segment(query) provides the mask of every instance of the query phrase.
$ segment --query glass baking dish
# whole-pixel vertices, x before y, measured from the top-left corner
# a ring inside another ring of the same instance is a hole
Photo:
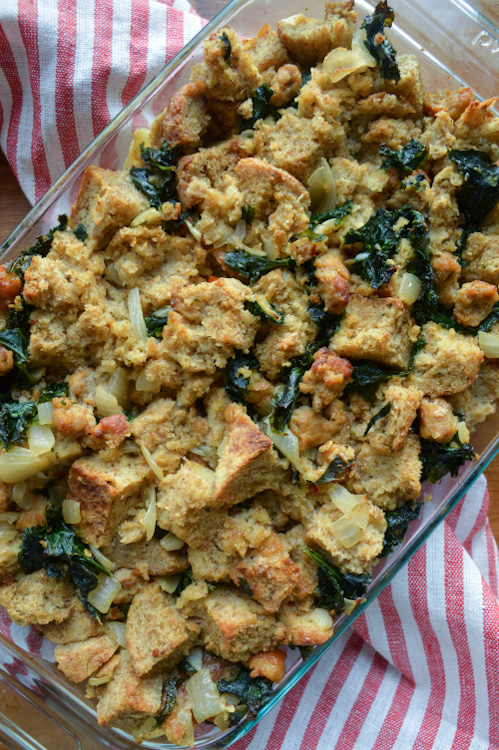
[[[179,88],[188,81],[191,64],[201,59],[203,41],[217,28],[229,23],[243,37],[253,36],[265,22],[275,26],[279,18],[304,11],[302,0],[287,0],[286,4],[274,0],[234,0],[170,62],[100,134],[30,212],[3,244],[0,262],[4,263],[18,256],[22,249],[34,243],[36,237],[55,225],[59,214],[68,212],[76,196],[84,169],[91,163],[113,169],[121,168],[135,128],[150,124]],[[397,51],[418,54],[426,88],[470,86],[482,100],[493,96],[499,73],[499,31],[496,18],[483,1],[477,0],[474,8],[463,0],[392,0],[397,19],[389,35]],[[367,607],[454,506],[499,451],[499,421],[493,414],[479,428],[472,440],[480,459],[464,467],[457,478],[448,477],[436,487],[425,487],[424,497],[431,493],[420,520],[411,524],[405,542],[375,569],[373,580],[365,599],[350,616],[342,615],[336,622],[336,632],[328,643],[317,647],[304,663],[298,651],[290,651],[285,678],[276,689],[271,701],[260,710],[257,720],[246,719],[238,726],[224,732],[207,724],[204,734],[196,740],[196,748],[223,748],[242,737],[285,696],[319,658]],[[118,730],[103,729],[97,725],[94,707],[84,697],[84,689],[67,682],[52,663],[29,655],[24,635],[14,644],[0,634],[0,698],[13,691],[42,711],[47,721],[54,720],[62,734],[58,749],[81,747],[124,749],[138,747],[132,738]],[[29,738],[30,730],[5,716],[0,725],[0,737],[16,748],[42,748],[40,741]],[[322,17],[324,0],[308,0],[307,11],[311,16]],[[171,744],[157,740],[142,742],[142,748],[174,748]],[[361,16],[371,12],[375,4],[360,0],[355,5]],[[0,700],[0,716],[5,702]],[[51,653],[47,644],[46,655]]]

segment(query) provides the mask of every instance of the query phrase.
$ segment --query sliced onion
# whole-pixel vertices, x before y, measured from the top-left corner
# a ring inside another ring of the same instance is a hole
[[[143,344],[147,342],[148,335],[141,304],[139,288],[133,288],[129,290],[128,297],[128,307],[131,326],[138,343]]]
[[[170,532],[160,539],[160,545],[167,551],[175,551],[181,549],[184,545],[184,541],[180,539],[173,533]]]
[[[101,564],[104,569],[108,572],[111,572],[112,568],[112,561],[105,556],[100,550],[90,543],[88,546],[90,551],[97,562]]]
[[[98,687],[104,684],[105,684],[109,683],[112,677],[112,675],[106,675],[108,676],[97,677],[93,677],[89,678],[87,685],[90,687]]]
[[[354,523],[363,531],[367,529],[369,522],[369,507],[367,502],[359,502],[348,514],[348,518]]]
[[[201,722],[220,713],[224,710],[224,704],[208,669],[205,666],[189,679],[185,684],[192,708],[194,716],[197,722]]]
[[[311,614],[311,618],[318,628],[322,630],[328,630],[333,628],[333,620],[329,612],[325,609],[316,607],[312,610]]]
[[[101,418],[123,413],[123,409],[119,404],[116,396],[112,394],[102,385],[97,385],[95,393],[95,401],[97,410]]]
[[[147,463],[155,475],[158,479],[162,480],[164,476],[163,470],[159,466],[153,458],[149,450],[143,445],[139,443],[139,446],[144,457]]]
[[[458,438],[461,443],[469,443],[470,437],[470,433],[468,427],[464,421],[460,421],[458,424],[458,428],[457,432]]]
[[[309,192],[311,197],[312,211],[315,213],[323,213],[332,210],[336,207],[336,182],[328,161],[322,157],[320,165],[311,175],[308,181]]]
[[[20,515],[18,512],[11,511],[9,512],[0,513],[0,522],[4,522],[10,525],[16,523]]]
[[[89,603],[97,609],[100,613],[106,614],[110,609],[114,599],[121,589],[122,587],[120,582],[115,578],[101,573],[99,576],[99,581],[98,586],[89,593],[87,598]]]
[[[186,659],[189,663],[196,671],[200,671],[203,666],[203,650],[199,647],[195,647],[189,654]]]
[[[40,425],[53,425],[53,413],[54,409],[51,401],[50,401],[39,404],[37,405],[38,416],[38,420]]]
[[[150,380],[147,378],[146,371],[142,369],[142,371],[137,378],[135,385],[136,390],[140,392],[153,392],[159,390],[161,386],[161,381],[157,380]]]
[[[323,65],[324,69],[328,74],[333,83],[337,83],[345,77],[352,73],[365,67],[374,67],[378,64],[375,59],[368,51],[364,43],[367,38],[366,29],[357,29],[354,33],[352,40],[352,48],[349,50],[342,47],[338,47],[334,49],[324,58]]]
[[[165,733],[163,729],[157,725],[157,719],[154,717],[148,717],[138,729],[134,729],[131,733],[138,744],[141,744],[144,740],[155,739],[164,736]]]
[[[126,624],[123,622],[110,621],[106,624],[109,630],[117,642],[122,648],[126,648]]]
[[[201,241],[202,239],[202,235],[200,231],[190,222],[189,221],[185,221],[185,223],[188,229],[191,234],[197,241]]]
[[[55,438],[51,428],[47,425],[40,425],[34,424],[27,431],[28,442],[29,448],[34,455],[40,456],[50,451],[55,443]]]
[[[156,503],[156,490],[154,486],[149,486],[146,491],[146,512],[141,522],[146,530],[146,541],[150,541],[154,534],[156,527],[157,514]]]
[[[79,502],[75,500],[72,500],[65,498],[62,503],[62,513],[64,521],[68,524],[73,525],[77,524],[81,522],[81,507]]]
[[[499,358],[499,334],[485,332],[483,331],[479,331],[478,336],[478,342],[481,349],[484,354],[487,358]]]
[[[271,260],[277,259],[278,255],[277,248],[272,238],[268,236],[263,238],[262,245],[265,255]]]
[[[244,219],[240,219],[237,224],[234,230],[234,234],[238,239],[239,241],[243,242],[246,234],[247,228],[246,223]]]
[[[155,207],[151,207],[146,209],[140,213],[131,221],[130,226],[135,227],[146,223],[153,224],[160,224],[162,220],[161,214]]]
[[[344,612],[346,615],[350,615],[353,610],[354,610],[358,603],[357,600],[352,600],[345,597],[344,600]]]
[[[237,241],[233,243],[228,242],[227,244],[232,244],[240,249],[245,250],[248,254],[260,257],[266,257],[265,251],[259,246],[250,247]]]
[[[331,525],[331,531],[336,539],[347,549],[349,549],[359,542],[363,538],[363,534],[357,525],[344,516],[342,516]]]
[[[262,430],[272,441],[275,446],[290,462],[298,471],[303,472],[303,467],[299,452],[299,439],[288,427],[284,432],[280,433],[274,431],[271,426],[269,416],[262,420],[261,426]]]
[[[176,575],[164,576],[156,576],[155,579],[160,586],[162,590],[169,594],[173,594],[177,588],[180,581],[182,577],[182,574],[174,574]]]
[[[120,276],[117,268],[115,263],[111,263],[106,266],[106,275],[111,281],[113,283],[117,286],[123,286],[123,282]]]
[[[12,492],[12,498],[15,503],[24,510],[28,510],[32,503],[30,503],[29,507],[24,507],[27,503],[26,499],[26,493],[27,487],[25,482],[17,482],[13,485]]]
[[[30,450],[19,446],[15,446],[8,451],[0,453],[0,480],[9,484],[13,484],[27,479],[37,474],[49,466],[52,462],[53,454],[47,452],[41,455],[37,455]]]
[[[111,377],[107,386],[108,392],[116,398],[119,405],[125,408],[129,405],[129,384],[126,372],[124,368],[118,367]]]
[[[8,523],[4,522],[0,522],[0,544],[5,545],[9,544],[18,534],[17,529],[12,525]]]
[[[408,305],[412,305],[418,299],[422,286],[421,280],[415,275],[411,273],[405,272],[402,275],[401,282],[398,291],[398,296]]]

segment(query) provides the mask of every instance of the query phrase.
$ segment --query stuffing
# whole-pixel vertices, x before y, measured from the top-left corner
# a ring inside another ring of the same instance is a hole
[[[244,51],[250,58],[260,73],[264,74],[268,71],[275,71],[288,63],[289,59],[286,48],[282,43],[274,30],[267,24],[261,28],[255,37],[243,40],[243,47]]]
[[[463,255],[463,260],[465,264],[462,270],[462,276],[464,280],[468,282],[478,279],[493,285],[499,285],[499,234],[484,234],[480,232],[473,232],[469,237]]]
[[[148,541],[144,540],[128,544],[123,544],[115,537],[110,545],[104,548],[103,553],[112,560],[114,566],[120,568],[134,569],[147,580],[149,576],[163,576],[176,574],[183,571],[187,568],[187,559],[185,554],[182,550],[168,551],[160,544],[160,540],[154,538]]]
[[[151,133],[155,145],[159,146],[165,141],[172,147],[194,147],[199,145],[201,139],[209,124],[210,120],[204,94],[204,88],[202,82],[188,84],[175,93],[167,107],[154,124]]]
[[[490,314],[499,297],[497,286],[480,280],[464,283],[457,293],[455,299],[455,304],[453,313],[455,318],[458,323],[464,326],[476,327]]]
[[[315,447],[332,438],[338,430],[337,424],[333,421],[329,420],[313,409],[307,406],[300,406],[293,411],[290,423],[290,427],[293,433],[298,437],[300,453]]]
[[[342,313],[348,304],[349,296],[349,286],[348,282],[350,274],[346,267],[336,253],[330,251],[319,255],[315,261],[315,274],[317,281],[317,290],[324,303],[326,309],[330,312],[337,315]]]
[[[104,634],[79,642],[73,642],[63,645],[57,645],[54,654],[55,660],[59,669],[73,682],[82,682],[95,672],[111,658],[119,646],[111,634]]]
[[[377,401],[373,408],[369,410],[364,421],[359,424],[360,439],[366,439],[377,450],[386,452],[397,451],[401,449],[417,416],[424,395],[423,391],[416,388],[396,383],[391,383],[383,390],[382,401]],[[370,422],[386,405],[390,405],[389,411],[384,418],[380,419],[370,427],[366,436],[366,431]]]
[[[443,398],[423,398],[419,411],[419,436],[427,440],[432,440],[438,443],[446,444],[454,437],[457,431],[459,422],[458,418],[453,412],[451,404]]]
[[[8,614],[17,625],[46,625],[53,622],[60,623],[67,619],[70,615],[74,604],[72,586],[65,581],[58,578],[48,577],[44,571],[40,570],[31,574],[19,577],[10,583],[0,583],[0,606],[4,607]]]
[[[285,602],[279,613],[279,622],[284,626],[285,632],[284,642],[294,647],[306,647],[318,645],[324,643],[332,636],[334,631],[333,624],[333,619],[326,610],[319,608],[309,608],[309,611],[303,611],[303,605],[291,602]]]
[[[341,395],[353,372],[354,368],[347,359],[343,359],[327,347],[323,347],[314,354],[314,361],[311,368],[304,375],[299,387],[301,392],[312,395],[313,399],[312,403],[314,411],[320,412],[325,407],[332,403],[335,399]]]
[[[499,368],[494,360],[486,360],[479,369],[477,378],[468,389],[451,396],[449,400],[452,405],[454,411],[463,414],[467,425],[470,430],[474,428],[496,410],[496,402],[499,397]]]
[[[74,642],[82,642],[97,636],[103,635],[105,631],[105,627],[94,618],[81,602],[75,602],[68,617],[60,623],[55,621],[42,626],[38,626],[40,630],[47,639],[56,644],[70,644]]]

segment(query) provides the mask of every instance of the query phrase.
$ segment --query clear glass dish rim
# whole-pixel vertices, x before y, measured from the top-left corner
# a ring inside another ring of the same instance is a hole
[[[269,702],[259,710],[258,715],[254,720],[246,719],[231,731],[222,733],[219,739],[214,739],[210,748],[225,748],[243,737],[267,715],[334,644],[339,636],[357,619],[424,543],[435,529],[458,503],[499,452],[499,430],[497,436],[471,468],[467,470],[461,482],[451,495],[447,503],[428,521],[419,535],[401,548],[401,552],[395,564],[388,566],[383,575],[370,586],[368,599],[358,605],[352,614],[343,618],[336,628],[333,638],[315,649],[308,659],[298,666],[278,688]],[[125,120],[152,97],[158,87],[167,78],[192,54],[200,42],[237,10],[252,0],[232,0],[191,39],[111,121],[90,143],[31,209],[0,246],[0,265],[12,244],[19,242],[35,222],[39,220],[57,195],[63,191],[68,179],[83,167],[92,154],[110,140]],[[0,635],[0,644],[14,656],[22,661],[51,687],[56,689],[56,698],[63,696],[71,701],[70,712],[77,714],[79,703],[86,717],[82,720],[87,723],[87,706],[69,688],[63,678],[55,677],[42,663],[18,646]],[[499,29],[477,9],[464,0],[450,0],[463,14],[496,33]],[[128,740],[130,736],[100,727],[99,731],[106,734],[111,731],[115,742],[124,737]],[[174,746],[169,744],[151,744],[144,742],[142,747],[166,749]]]

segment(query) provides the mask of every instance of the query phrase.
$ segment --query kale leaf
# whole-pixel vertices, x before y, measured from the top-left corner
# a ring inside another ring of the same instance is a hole
[[[406,175],[411,173],[421,165],[426,159],[428,155],[428,150],[425,145],[414,139],[413,139],[402,148],[393,150],[383,143],[379,149],[379,153],[386,158],[382,161],[382,168],[387,170],[389,166],[397,168],[401,174]]]
[[[161,339],[164,326],[167,324],[169,312],[169,308],[163,308],[144,318],[147,330],[149,336],[154,336],[159,339]]]
[[[419,518],[423,504],[419,503],[414,504],[406,503],[395,509],[390,511],[385,511],[385,518],[387,523],[387,527],[383,542],[383,549],[380,556],[383,557],[388,555],[396,545],[403,542],[408,526],[410,522]]]
[[[135,186],[146,196],[153,207],[159,208],[167,201],[177,202],[175,175],[176,170],[175,163],[179,151],[165,141],[159,149],[141,147],[141,155],[146,167],[135,167],[130,170],[130,176]]]
[[[488,317],[483,320],[479,326],[479,330],[486,332],[490,331],[493,324],[499,321],[499,303],[496,303]]]
[[[46,235],[39,236],[33,246],[21,252],[18,258],[14,260],[9,264],[8,271],[15,273],[22,279],[24,279],[24,274],[31,262],[33,256],[38,255],[45,257],[51,249],[53,238],[56,231],[61,231],[65,230],[67,226],[68,218],[64,213],[58,217],[59,223],[56,227],[52,228]]]
[[[266,257],[251,254],[243,250],[237,249],[233,251],[225,253],[223,261],[226,265],[251,284],[255,283],[262,276],[276,268],[283,267],[287,267],[294,271],[295,261],[289,257],[280,259],[271,260]]]
[[[345,597],[349,599],[356,599],[364,595],[372,578],[370,574],[343,574],[322,554],[305,546],[303,550],[318,566],[317,576],[318,584],[315,593],[319,600],[320,605],[330,611],[333,610],[337,616],[345,610]]]
[[[246,404],[246,399],[248,391],[249,381],[250,379],[238,373],[239,369],[246,367],[252,370],[258,370],[258,361],[254,355],[250,354],[245,354],[236,350],[234,358],[228,360],[226,368],[226,385],[225,389],[227,394],[231,400],[242,404]]]
[[[162,226],[164,230],[167,234],[172,234],[179,230],[185,223],[185,221],[191,217],[190,211],[182,211],[177,219],[171,219],[163,222]]]
[[[186,587],[187,588],[193,581],[192,569],[190,568],[183,572],[182,577],[173,593],[174,596],[178,597]]]
[[[384,33],[385,26],[391,27],[394,19],[394,11],[390,8],[385,0],[376,5],[374,13],[366,17],[360,28],[365,28],[367,37],[364,43],[369,52],[376,60],[378,64],[381,76],[384,78],[396,81],[400,80],[400,73],[396,61],[396,51]]]
[[[429,479],[431,483],[435,484],[449,473],[453,478],[457,476],[460,469],[466,462],[475,459],[475,451],[472,445],[468,443],[461,443],[456,436],[450,442],[444,445],[421,439],[421,450],[420,459],[423,465],[422,476],[422,481]]]
[[[37,403],[30,401],[22,403],[4,400],[0,405],[0,444],[4,449],[9,450],[12,446],[23,442],[27,429],[37,418]],[[4,396],[1,400],[8,398],[8,396]]]
[[[319,485],[329,482],[333,481],[336,477],[346,469],[353,464],[353,460],[349,461],[344,461],[339,455],[330,462],[325,472],[321,476],[314,484]]]
[[[6,328],[0,334],[0,344],[13,353],[14,363],[16,369],[27,384],[32,385],[36,383],[36,378],[33,377],[28,370],[27,364],[29,360],[28,350],[29,342],[29,336],[26,331],[20,328]]]
[[[264,83],[256,89],[255,95],[252,98],[252,104],[253,108],[251,117],[242,119],[240,131],[249,129],[253,129],[257,121],[270,117],[277,121],[281,116],[277,107],[271,104],[270,100],[275,93],[268,84]]]
[[[225,32],[221,34],[220,39],[223,45],[224,49],[224,59],[227,63],[230,68],[234,67],[232,66],[232,50],[231,43],[226,33]]]
[[[98,586],[98,574],[103,573],[108,575],[108,571],[92,556],[89,550],[81,540],[77,537],[74,529],[69,527],[65,524],[59,511],[48,511],[45,525],[26,528],[23,532],[21,546],[18,558],[24,572],[28,574],[43,569],[49,577],[63,578],[67,576],[73,584],[78,596],[93,616],[99,619],[99,614],[87,600],[88,594]]]
[[[327,221],[334,220],[334,226],[339,225],[343,218],[352,212],[353,204],[352,199],[347,199],[342,205],[324,213],[317,213],[312,216],[308,227],[300,233],[293,236],[292,241],[296,240],[306,238],[313,242],[319,242],[327,239],[325,234],[316,232],[315,227]]]
[[[350,383],[346,387],[344,392],[346,396],[352,393],[361,393],[368,401],[373,397],[379,385],[394,376],[399,374],[397,371],[386,368],[370,360],[351,361],[354,368]]]
[[[217,681],[217,688],[221,694],[228,693],[235,695],[247,708],[247,712],[250,717],[254,718],[262,706],[269,701],[273,694],[272,683],[269,679],[263,677],[251,678],[249,669],[243,667],[238,672],[233,679],[221,679]]]
[[[160,713],[155,716],[157,726],[161,726],[172,711],[175,706],[177,697],[178,687],[182,680],[178,677],[174,677],[166,680],[163,685],[163,693],[162,698],[164,702],[164,707]]]
[[[179,154],[177,147],[171,147],[165,140],[159,149],[141,146],[141,156],[143,161],[153,169],[164,172],[169,174],[171,169],[175,167],[175,164]]]
[[[38,404],[44,403],[50,401],[54,398],[63,398],[69,396],[69,387],[67,383],[63,382],[53,382],[46,386],[38,400]]]
[[[88,238],[88,233],[85,227],[81,222],[74,230],[74,234],[77,239],[83,242]]]
[[[284,321],[284,313],[263,298],[264,299],[250,301],[246,301],[244,304],[245,308],[251,312],[255,316],[266,322],[270,322],[277,325],[282,325]],[[262,295],[257,295],[261,298],[264,296]]]
[[[242,206],[242,219],[247,223],[245,224],[251,225],[255,217],[256,208],[255,204],[246,204]]]
[[[449,150],[448,154],[450,159],[455,163],[458,170],[463,177],[463,183],[458,194],[458,205],[464,215],[465,227],[477,228],[482,224],[487,215],[499,201],[499,166],[493,163],[486,152],[469,149],[467,150]]]
[[[368,424],[364,433],[364,437],[366,436],[375,423],[379,421],[385,417],[389,414],[392,408],[392,402],[387,402],[370,420]]]

